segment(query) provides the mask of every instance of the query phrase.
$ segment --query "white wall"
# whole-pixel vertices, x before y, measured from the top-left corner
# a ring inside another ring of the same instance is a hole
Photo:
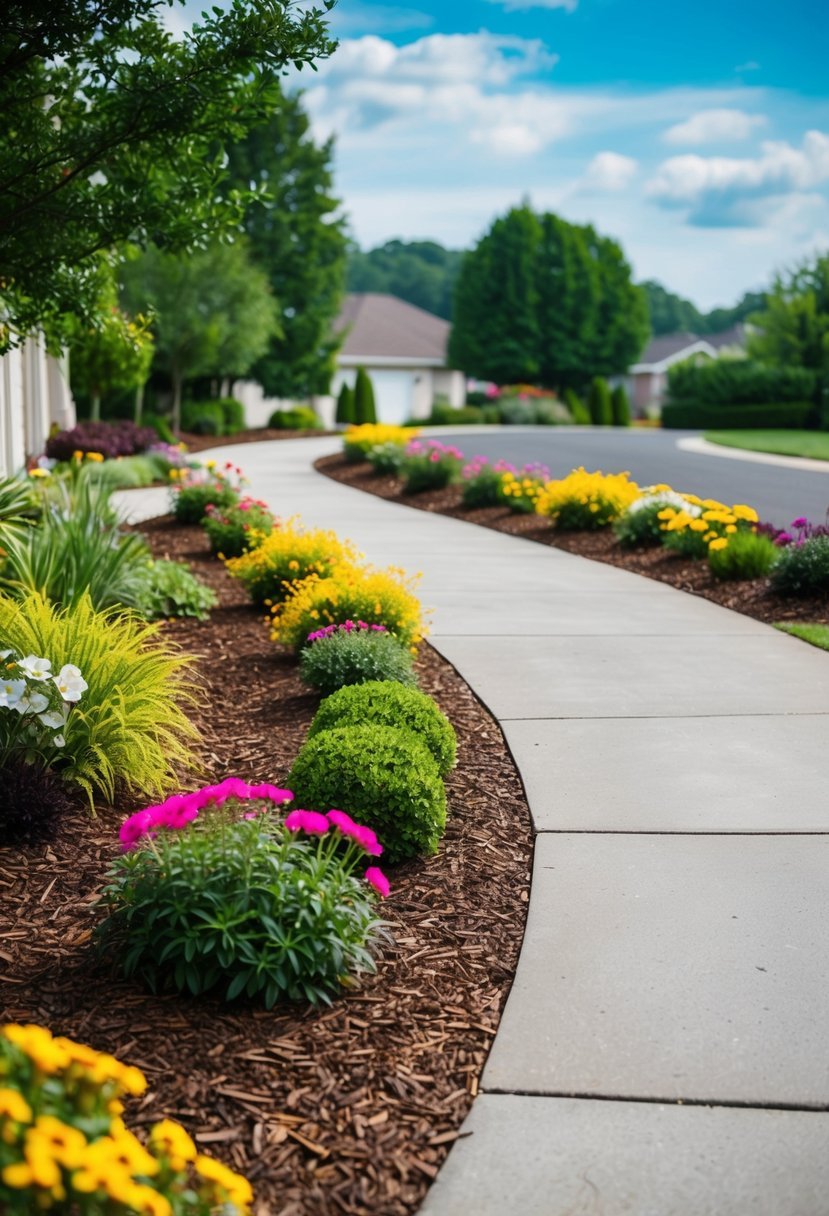
[[[63,429],[75,425],[76,415],[68,383],[66,360],[47,355],[43,342],[36,335],[27,339],[21,346],[0,357],[0,474],[7,475],[21,469],[27,457],[42,453],[52,423]]]
[[[246,425],[251,428],[266,427],[271,416],[275,411],[292,409],[298,406],[303,406],[313,409],[317,414],[323,427],[329,429],[334,426],[335,399],[328,395],[314,396],[307,400],[284,399],[266,396],[261,385],[253,381],[235,381],[233,388],[233,396],[244,404]]]

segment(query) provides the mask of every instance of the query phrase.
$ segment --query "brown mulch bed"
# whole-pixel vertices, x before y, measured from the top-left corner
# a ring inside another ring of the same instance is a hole
[[[532,847],[529,813],[519,777],[499,728],[455,671],[426,646],[418,663],[422,686],[449,714],[459,735],[459,765],[448,781],[451,815],[439,856],[389,870],[393,893],[383,908],[396,940],[379,961],[378,973],[329,1009],[228,1007],[216,1000],[151,995],[116,975],[112,961],[96,956],[90,939],[98,917],[94,902],[117,846],[117,827],[127,807],[100,812],[96,820],[80,809],[66,820],[49,847],[0,851],[0,995],[4,1019],[37,1022],[142,1067],[151,1089],[128,1113],[131,1125],[146,1125],[165,1115],[180,1120],[203,1147],[249,1177],[256,1191],[258,1216],[314,1216],[341,1213],[399,1216],[415,1211],[453,1141],[471,1102],[517,963],[527,907]],[[295,662],[272,646],[262,621],[218,562],[210,561],[201,528],[180,528],[166,519],[142,527],[156,555],[186,558],[222,598],[208,623],[176,621],[164,626],[169,638],[202,656],[199,664],[208,694],[201,722],[211,780],[231,775],[283,783],[318,703],[298,680]]]
[[[177,438],[185,443],[192,454],[212,448],[274,440],[286,440],[298,438],[325,437],[339,432],[318,430],[285,430],[266,427],[246,430],[234,435],[221,437],[198,435],[180,431]]]
[[[468,509],[461,505],[461,491],[457,486],[411,495],[403,494],[400,479],[390,475],[378,475],[367,462],[352,464],[337,454],[315,462],[317,470],[334,479],[385,499],[397,501],[425,511],[447,515],[564,550],[590,559],[607,563],[665,583],[765,622],[790,622],[829,623],[829,602],[825,596],[804,597],[796,600],[772,594],[768,578],[734,582],[721,582],[711,576],[706,562],[692,560],[660,547],[623,550],[616,542],[610,529],[593,532],[557,533],[543,517],[514,514],[504,507]]]

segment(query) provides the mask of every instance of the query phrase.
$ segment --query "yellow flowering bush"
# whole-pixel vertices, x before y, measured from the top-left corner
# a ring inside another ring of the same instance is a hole
[[[536,510],[538,500],[549,478],[549,472],[540,466],[527,466],[522,470],[506,470],[500,474],[497,490],[497,498],[514,513],[533,514]]]
[[[395,444],[403,448],[420,434],[419,429],[378,423],[368,423],[348,427],[343,439],[343,450],[347,459],[351,461],[365,460],[372,449],[380,445]]]
[[[226,561],[226,568],[233,577],[240,580],[255,604],[275,605],[284,599],[294,584],[313,575],[325,579],[342,563],[354,564],[359,556],[350,542],[340,540],[333,531],[323,530],[304,531],[296,520],[288,520],[284,526],[274,530],[255,548],[241,556]]]
[[[327,577],[313,576],[293,586],[283,604],[274,605],[271,635],[273,641],[298,649],[305,645],[309,634],[329,625],[341,624],[349,620],[369,624],[381,624],[404,644],[415,647],[425,633],[422,607],[414,591],[415,579],[398,569],[376,570],[350,565],[340,565]]]
[[[629,477],[629,473],[605,474],[598,471],[590,473],[581,467],[570,472],[565,478],[547,482],[537,497],[535,508],[537,513],[550,517],[555,528],[563,530],[592,530],[608,526],[624,512],[641,494],[641,490]]]
[[[716,500],[700,498],[686,493],[684,497],[686,505],[682,507],[667,504],[657,515],[661,523],[664,545],[687,557],[696,558],[707,558],[710,546],[715,543],[717,549],[725,548],[729,537],[739,532],[754,532],[758,521],[757,511],[744,504],[737,504],[730,507]]]
[[[200,1155],[183,1127],[167,1119],[151,1127],[146,1145],[124,1126],[122,1096],[140,1096],[148,1085],[140,1070],[66,1038],[55,1037],[44,1026],[8,1024],[0,1032],[0,1210],[8,1216],[27,1216],[44,1210],[81,1216],[206,1216],[246,1216],[254,1197],[248,1181],[213,1159]]]

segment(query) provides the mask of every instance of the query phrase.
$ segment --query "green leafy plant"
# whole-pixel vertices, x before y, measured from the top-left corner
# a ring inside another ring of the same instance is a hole
[[[564,402],[570,412],[573,423],[577,425],[591,425],[592,419],[589,410],[573,388],[567,388],[564,393]]]
[[[768,536],[746,530],[736,532],[725,538],[712,541],[708,548],[708,564],[712,575],[719,580],[742,580],[759,578],[767,575],[780,556],[781,550]]]
[[[398,475],[404,462],[404,448],[398,443],[394,442],[380,443],[372,448],[367,452],[367,459],[376,473],[386,475]]]
[[[181,407],[181,429],[185,432],[196,435],[221,437],[224,433],[224,416],[222,408],[217,401],[207,401],[205,402],[184,402]]]
[[[400,469],[404,484],[404,492],[412,494],[432,489],[443,488],[460,480],[464,459],[462,452],[456,447],[444,444],[437,440],[419,440],[415,439],[406,447]]]
[[[408,730],[372,724],[328,729],[308,739],[297,757],[288,781],[300,805],[318,809],[334,805],[358,817],[377,833],[391,862],[437,851],[446,823],[446,793],[435,761],[425,744]]]
[[[232,481],[228,472],[217,470],[211,460],[202,471],[193,472],[183,471],[183,478],[175,482],[172,489],[172,512],[177,522],[187,525],[201,523],[209,506],[220,508],[228,508],[239,501],[240,494],[237,470],[237,482]]]
[[[455,732],[450,722],[432,698],[418,689],[404,686],[396,682],[379,680],[345,687],[327,697],[321,704],[309,729],[309,738],[334,728],[374,724],[409,730],[427,746],[435,761],[442,776],[446,775],[456,764],[457,748]]]
[[[193,749],[200,735],[184,711],[196,702],[196,687],[190,675],[194,660],[157,640],[159,627],[128,619],[118,610],[95,611],[89,596],[83,596],[70,608],[60,609],[35,593],[20,602],[0,595],[0,642],[20,655],[47,655],[55,671],[70,663],[80,669],[88,685],[82,708],[70,715],[66,727],[62,774],[64,779],[83,788],[91,803],[96,793],[111,801],[118,787],[141,794],[157,795],[173,782],[180,770],[193,767]]]
[[[160,455],[148,453],[144,454],[106,460],[100,463],[90,462],[84,466],[84,476],[105,486],[109,490],[146,487],[159,482],[167,483],[171,463]]]
[[[826,594],[829,589],[829,536],[816,536],[801,543],[788,546],[783,550],[771,576],[772,590],[781,595],[794,597]]]
[[[667,488],[658,487],[646,490],[613,522],[613,531],[622,548],[659,545],[663,543],[665,536],[663,529],[664,519],[659,517],[666,507],[672,507],[678,510],[687,510],[689,504],[681,495]]]
[[[293,408],[274,411],[269,418],[268,425],[272,429],[295,430],[319,430],[323,428],[319,418],[312,408],[304,406],[297,406]]]
[[[218,604],[218,598],[213,590],[201,582],[193,573],[187,563],[162,559],[149,562],[138,571],[134,597],[136,610],[147,620],[166,619],[177,617],[191,617],[200,620],[207,620],[210,610]]]
[[[275,527],[275,518],[263,502],[247,497],[243,497],[225,509],[208,503],[202,523],[209,540],[211,553],[226,558],[238,557],[261,544]]]
[[[396,681],[399,685],[412,686],[416,684],[412,654],[391,633],[357,630],[332,632],[329,636],[320,638],[304,648],[300,655],[300,675],[304,683],[326,696],[345,686],[359,685],[369,681]]]
[[[292,831],[254,803],[235,804],[232,800],[183,827],[160,829],[152,842],[127,852],[113,865],[102,899],[111,914],[101,927],[102,949],[117,952],[125,975],[140,977],[154,992],[168,987],[196,995],[219,988],[227,1001],[244,994],[271,1007],[281,998],[327,1004],[354,975],[375,970],[372,949],[380,934],[371,887],[354,873],[367,854],[357,841],[338,833],[324,815],[309,817],[297,811],[297,831]]]
[[[19,534],[27,529],[40,513],[40,503],[35,489],[30,480],[16,477],[2,477],[0,481],[0,547],[6,537],[13,534]]]

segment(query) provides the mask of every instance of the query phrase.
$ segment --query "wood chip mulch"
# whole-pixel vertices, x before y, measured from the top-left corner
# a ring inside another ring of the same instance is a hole
[[[398,501],[425,511],[447,515],[613,565],[668,584],[764,622],[801,622],[829,624],[829,602],[824,595],[794,599],[773,594],[768,578],[732,582],[713,579],[706,562],[692,560],[660,547],[623,550],[616,542],[611,529],[589,532],[557,533],[543,517],[514,514],[504,507],[490,507],[471,510],[461,506],[461,491],[457,486],[410,495],[402,493],[402,484],[395,476],[377,475],[368,463],[350,463],[339,454],[318,460],[315,464],[318,471],[336,480],[389,500]]]
[[[196,453],[214,448],[266,441],[287,440],[298,438],[318,438],[340,434],[336,431],[314,430],[289,430],[264,427],[244,430],[234,435],[221,437],[200,435],[186,432],[179,432],[176,439],[186,443],[189,453]]]
[[[418,662],[420,682],[450,716],[459,735],[459,765],[448,781],[451,815],[439,856],[390,870],[393,892],[383,908],[396,940],[361,987],[322,1011],[283,1005],[270,1012],[204,998],[156,997],[117,977],[112,961],[96,956],[90,937],[98,918],[94,903],[117,847],[117,825],[134,804],[101,811],[94,820],[81,808],[64,822],[52,844],[23,851],[0,848],[0,1007],[3,1019],[38,1022],[144,1069],[151,1088],[128,1112],[129,1125],[146,1125],[165,1115],[180,1120],[204,1150],[244,1173],[255,1187],[257,1216],[325,1216],[338,1213],[401,1216],[416,1211],[468,1112],[516,967],[527,907],[532,848],[529,813],[519,777],[498,726],[453,669],[426,646]],[[185,557],[221,597],[209,622],[174,621],[164,627],[169,637],[197,654],[207,694],[200,724],[205,736],[204,762],[212,781],[228,775],[283,783],[318,703],[298,680],[295,662],[270,644],[263,622],[217,562],[210,560],[200,528],[179,528],[166,519],[142,527],[157,556]]]

